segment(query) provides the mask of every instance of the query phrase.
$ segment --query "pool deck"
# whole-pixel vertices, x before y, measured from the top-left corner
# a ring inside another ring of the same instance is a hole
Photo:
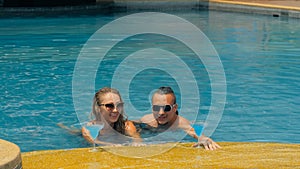
[[[276,16],[277,17],[284,16],[282,17],[300,18],[300,0],[209,0],[210,5],[209,6],[210,9],[224,11],[238,12],[245,13],[252,13]]]
[[[0,169],[18,169],[22,167],[21,152],[19,147],[13,143],[9,142],[5,140],[0,139]]]
[[[252,6],[268,7],[273,8],[287,9],[292,10],[296,10],[300,11],[300,0],[209,0],[212,2],[219,2],[237,4],[242,4]]]
[[[287,17],[300,18],[300,0],[266,0],[113,0],[115,6],[124,7],[128,9],[132,9],[136,10],[143,9],[149,10],[154,9],[158,10],[173,9],[188,9],[189,7],[193,9],[197,8],[208,8],[212,10],[246,13],[259,14],[270,15],[278,17],[280,16]],[[102,0],[98,0],[99,4]]]
[[[38,7],[32,8],[28,7],[16,8],[4,7],[0,7],[0,18],[13,17],[51,16],[64,15],[71,16],[75,14],[94,14],[106,12],[110,12],[116,10],[126,11],[127,10],[136,10],[140,11],[147,10],[163,11],[174,10],[195,9],[200,8],[208,8],[212,10],[246,13],[270,15],[278,17],[282,16],[283,17],[300,18],[300,0],[97,0],[96,5],[78,6],[52,7]]]

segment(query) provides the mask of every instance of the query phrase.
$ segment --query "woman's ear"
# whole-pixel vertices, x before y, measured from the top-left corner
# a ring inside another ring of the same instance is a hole
[[[100,110],[100,106],[96,105],[95,106],[95,111],[98,113],[102,112]]]

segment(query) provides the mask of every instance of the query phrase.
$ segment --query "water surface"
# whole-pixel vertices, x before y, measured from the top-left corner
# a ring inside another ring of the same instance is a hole
[[[223,115],[218,127],[211,137],[217,141],[253,141],[295,143],[300,143],[299,137],[300,133],[300,102],[300,27],[299,20],[288,18],[275,18],[268,16],[227,13],[212,11],[186,11],[173,13],[190,21],[202,30],[212,42],[220,56],[226,76],[227,86],[227,101]],[[90,36],[103,25],[126,14],[125,12],[106,15],[48,18],[27,18],[1,19],[0,30],[0,73],[1,77],[0,86],[0,134],[1,138],[18,144],[23,152],[28,151],[47,149],[64,149],[90,146],[79,136],[70,134],[55,124],[62,122],[71,125],[79,122],[74,107],[72,97],[72,79],[75,63],[81,49]],[[208,76],[203,63],[188,48],[180,47],[181,44],[166,37],[148,34],[132,37],[121,43],[105,58],[98,71],[95,83],[96,89],[110,85],[112,75],[118,64],[132,51],[153,45],[175,51],[187,64],[196,76],[201,96],[198,120],[204,120],[208,112],[211,100],[211,89]],[[171,76],[165,72],[153,69],[148,69],[137,74],[130,84],[130,94],[131,100],[138,110],[149,110],[149,96],[154,89],[163,85],[171,85],[180,99],[180,92],[179,87]],[[138,119],[143,115],[127,112],[130,119]],[[195,112],[182,112],[182,115],[191,120]],[[195,141],[191,138],[187,137],[184,141]],[[171,63],[163,63],[168,67],[172,67]],[[178,99],[179,106],[182,101]]]

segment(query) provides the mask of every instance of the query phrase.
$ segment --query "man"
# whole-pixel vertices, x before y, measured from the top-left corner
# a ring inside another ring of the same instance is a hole
[[[178,111],[177,110],[178,106],[176,103],[176,97],[173,90],[169,87],[161,87],[153,94],[152,101],[152,114],[148,114],[142,117],[140,120],[143,123],[145,123],[154,128],[156,128],[163,131],[169,129],[173,130],[177,129],[181,129],[183,130],[188,134],[198,140],[198,136],[197,136],[193,127],[191,127],[190,122],[186,119],[181,116],[178,115]],[[211,139],[203,135],[199,137],[199,142],[198,142],[193,146],[203,145],[206,150],[214,150],[220,148],[221,148],[218,144]]]

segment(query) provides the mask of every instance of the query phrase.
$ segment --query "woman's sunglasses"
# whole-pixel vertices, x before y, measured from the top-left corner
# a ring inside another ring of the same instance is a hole
[[[158,105],[154,105],[153,104],[152,109],[154,112],[159,112],[161,108],[162,109],[163,109],[164,112],[168,112],[171,111],[174,105],[163,105],[165,106]]]
[[[107,110],[109,110],[110,111],[115,109],[116,108],[118,110],[122,109],[124,104],[124,102],[123,104],[122,102],[115,105],[114,103],[102,104],[97,105],[100,106],[105,106]]]

